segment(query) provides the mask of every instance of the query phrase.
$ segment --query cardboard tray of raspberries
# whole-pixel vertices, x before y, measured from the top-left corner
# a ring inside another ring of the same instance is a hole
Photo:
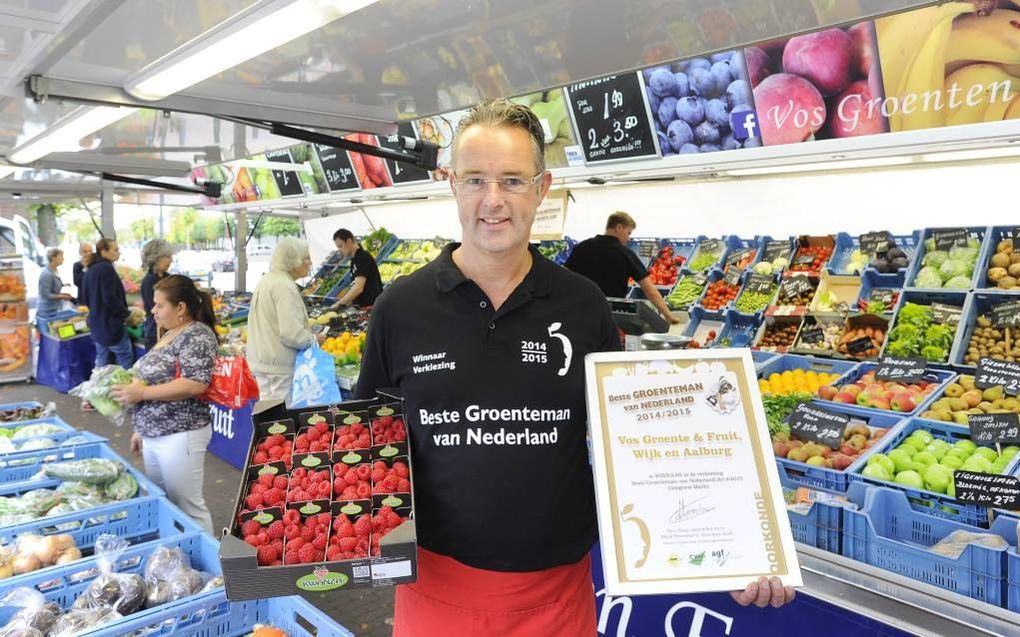
[[[376,399],[344,402],[339,405],[288,410],[282,403],[253,414],[253,436],[248,451],[246,468],[235,501],[231,527],[224,529],[220,547],[220,557],[227,597],[234,601],[299,594],[313,601],[323,592],[414,582],[417,574],[412,468],[401,397],[380,392]]]

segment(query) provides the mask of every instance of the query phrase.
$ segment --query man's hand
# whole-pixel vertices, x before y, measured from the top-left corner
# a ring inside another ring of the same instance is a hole
[[[669,324],[673,325],[680,324],[681,320],[673,314],[669,313],[665,318]]]
[[[742,591],[734,591],[730,593],[735,602],[742,606],[748,606],[752,604],[760,608],[764,608],[770,605],[774,608],[778,608],[793,601],[796,592],[792,586],[784,587],[778,577],[767,578],[763,577],[750,584]]]
[[[345,309],[350,305],[341,301],[337,301],[337,302],[330,306],[329,310],[337,311]]]

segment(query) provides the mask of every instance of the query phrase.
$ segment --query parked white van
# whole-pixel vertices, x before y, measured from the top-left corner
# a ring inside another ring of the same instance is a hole
[[[19,215],[15,215],[11,218],[0,218],[0,254],[9,253],[16,253],[22,256],[27,299],[30,308],[35,309],[38,299],[38,283],[42,268],[45,267],[45,251],[42,245],[38,240],[27,219]]]

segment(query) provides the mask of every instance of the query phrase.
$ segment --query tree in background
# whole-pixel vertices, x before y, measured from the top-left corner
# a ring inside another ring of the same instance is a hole
[[[34,225],[40,241],[44,246],[55,246],[60,244],[63,238],[59,227],[58,220],[62,221],[69,217],[69,213],[77,213],[83,210],[80,205],[68,203],[55,203],[53,204],[35,204],[28,207],[30,222]]]
[[[301,225],[297,220],[289,218],[270,216],[262,219],[254,233],[256,237],[260,238],[263,236],[280,237],[287,236],[299,236],[301,233]]]

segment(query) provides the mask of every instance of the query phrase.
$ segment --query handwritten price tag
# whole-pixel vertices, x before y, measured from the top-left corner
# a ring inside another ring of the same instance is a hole
[[[916,358],[899,358],[888,356],[881,356],[874,375],[877,381],[891,381],[907,383],[914,383],[922,381],[927,371],[927,363],[924,359]]]
[[[1020,364],[992,358],[982,358],[979,362],[975,376],[975,385],[979,390],[997,386],[1003,386],[1004,393],[1015,396],[1020,394]]]
[[[838,448],[842,440],[842,436],[849,422],[849,417],[821,408],[802,403],[798,405],[794,412],[787,418],[792,433],[802,440],[807,440],[828,446],[833,449]]]
[[[1010,509],[1016,509],[1020,504],[1020,482],[1016,477],[1004,475],[977,473],[957,470],[953,475],[956,498],[959,502]]]
[[[969,414],[968,423],[972,440],[978,444],[990,445],[995,443],[1012,444],[1020,444],[1020,416],[1016,413],[1004,413],[1000,414]]]

